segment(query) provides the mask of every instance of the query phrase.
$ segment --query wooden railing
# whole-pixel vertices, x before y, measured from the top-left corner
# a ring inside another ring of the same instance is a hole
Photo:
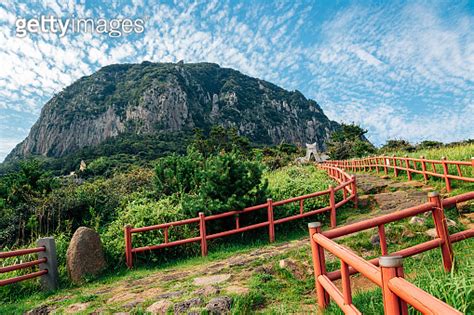
[[[327,308],[330,296],[346,314],[361,314],[353,303],[350,282],[350,274],[360,273],[377,285],[382,288],[384,308],[385,314],[407,314],[407,303],[424,314],[462,314],[450,306],[418,288],[404,279],[402,258],[412,256],[439,247],[441,251],[445,271],[451,270],[453,265],[453,252],[451,244],[474,236],[474,228],[451,235],[448,230],[444,213],[444,207],[455,205],[456,203],[474,199],[474,191],[442,200],[437,192],[428,193],[429,202],[421,205],[323,232],[319,222],[309,224],[310,241],[311,245],[318,305],[322,309]],[[388,252],[384,226],[389,223],[401,220],[428,211],[432,212],[438,238],[389,254]],[[367,261],[348,249],[336,243],[332,239],[375,227],[378,228],[382,257]],[[341,270],[326,272],[325,249],[341,260]],[[342,292],[334,285],[333,280],[342,279]]]
[[[391,156],[377,156],[359,159],[327,161],[325,164],[336,166],[352,172],[374,170],[377,172],[383,172],[388,175],[388,169],[393,169],[394,175],[398,176],[400,171],[405,171],[409,180],[412,180],[412,174],[421,174],[426,182],[430,177],[444,178],[447,192],[452,191],[451,180],[456,180],[468,182],[474,182],[474,157],[469,161],[454,161],[448,160],[444,157],[440,160],[434,160],[426,159],[422,156],[419,158],[411,158],[407,156],[403,157]],[[471,178],[465,175],[470,172]],[[457,174],[450,174],[454,171]]]
[[[37,259],[12,265],[0,267],[0,274],[6,273],[19,270],[22,270],[38,266],[38,271],[33,272],[22,275],[4,279],[0,279],[0,286],[3,286],[34,278],[41,277],[41,283],[44,289],[49,290],[53,290],[57,288],[58,280],[58,275],[55,242],[52,237],[39,239],[37,242],[38,247],[11,251],[0,252],[0,259],[24,256],[24,255],[37,254]]]
[[[326,212],[330,212],[330,221],[332,227],[336,227],[336,209],[337,209],[352,200],[357,205],[356,179],[338,167],[327,165],[318,165],[318,167],[326,171],[330,177],[340,184],[335,187],[330,186],[326,190],[279,201],[274,201],[268,198],[266,203],[245,208],[241,210],[236,210],[218,214],[206,216],[201,212],[198,217],[150,226],[135,228],[129,225],[124,227],[125,241],[125,248],[126,264],[130,269],[133,265],[133,254],[176,246],[191,243],[200,242],[202,256],[206,256],[208,252],[207,241],[264,227],[268,228],[269,240],[272,243],[275,239],[275,225],[307,217]],[[159,244],[134,248],[132,244],[133,242],[133,234],[146,232],[156,230],[163,230],[163,242]],[[169,241],[169,233],[172,228],[185,225],[199,225],[199,236],[179,240]],[[232,217],[235,223],[235,228],[228,230],[212,234],[208,234],[207,225],[216,220],[224,219]],[[267,221],[245,226],[241,226],[240,221],[241,216],[260,210],[266,210],[267,214]],[[275,220],[274,215],[275,208],[290,203],[299,203],[299,211],[297,214]],[[326,194],[329,198],[329,205],[325,207],[305,212],[304,207],[305,200],[318,197]],[[338,191],[342,191],[343,198],[337,203],[335,197]]]

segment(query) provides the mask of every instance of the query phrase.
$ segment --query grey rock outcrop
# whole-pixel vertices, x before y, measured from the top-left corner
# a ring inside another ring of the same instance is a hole
[[[89,76],[83,77],[57,94],[43,107],[40,117],[31,129],[27,138],[22,142],[7,156],[6,161],[22,158],[31,155],[39,155],[51,157],[61,157],[75,152],[85,147],[92,147],[123,134],[143,135],[160,133],[191,132],[195,128],[207,130],[214,125],[236,128],[240,135],[246,136],[253,142],[263,144],[278,144],[282,142],[300,144],[316,142],[318,149],[322,149],[331,132],[338,128],[338,124],[328,119],[315,101],[307,99],[298,91],[289,92],[268,82],[247,76],[235,70],[220,67],[216,64],[204,63],[191,64],[155,63],[146,62],[139,64],[110,65]]]

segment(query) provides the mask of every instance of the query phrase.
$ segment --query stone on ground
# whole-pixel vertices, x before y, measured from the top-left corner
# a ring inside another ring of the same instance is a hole
[[[381,245],[380,244],[380,236],[377,234],[375,234],[371,236],[370,241],[373,246]]]
[[[450,219],[446,219],[446,222],[448,227],[452,227],[456,226],[456,222],[455,221]]]
[[[51,307],[47,305],[42,305],[29,311],[24,314],[26,315],[47,315],[51,313],[54,309]]]
[[[70,305],[64,309],[64,313],[69,314],[74,314],[80,312],[82,312],[86,310],[90,304],[89,302],[87,303],[75,303]]]
[[[214,298],[211,300],[209,302],[206,306],[206,310],[210,312],[212,314],[225,314],[229,313],[231,306],[232,302],[232,298],[227,296],[221,296],[223,297],[218,297]]]
[[[402,210],[411,207],[419,205],[425,203],[427,199],[426,194],[422,192],[414,190],[409,190],[405,191],[402,190],[393,192],[386,193],[382,193],[374,195],[374,198],[378,205],[381,210],[386,212],[390,212]]]
[[[205,286],[201,288],[200,288],[193,292],[194,295],[203,296],[211,296],[220,293],[220,289],[218,287],[212,286]]]
[[[146,310],[147,313],[155,314],[158,315],[167,314],[167,310],[173,305],[173,303],[167,300],[162,300],[158,301],[149,306]]]
[[[214,275],[202,277],[198,277],[194,279],[193,284],[199,286],[212,285],[224,282],[230,279],[231,278],[231,274],[220,274],[218,275]]]
[[[81,227],[77,229],[72,238],[67,251],[67,269],[72,282],[79,283],[83,281],[84,277],[98,275],[106,266],[102,244],[98,233],[91,229],[86,227]]]
[[[426,221],[426,219],[421,217],[417,217],[415,216],[410,219],[409,223],[413,225],[424,225]]]
[[[301,263],[299,263],[291,259],[284,259],[279,261],[279,267],[283,269],[287,269],[295,278],[299,280],[303,280],[307,278],[308,275],[311,275],[312,271],[310,267],[309,266],[305,266]]]
[[[431,237],[432,238],[436,238],[438,237],[437,234],[436,228],[432,228],[427,230],[426,229],[425,234]]]
[[[193,298],[182,302],[176,303],[174,306],[174,314],[178,314],[187,313],[188,309],[189,309],[192,307],[202,305],[203,301],[200,297],[196,297],[198,298]]]

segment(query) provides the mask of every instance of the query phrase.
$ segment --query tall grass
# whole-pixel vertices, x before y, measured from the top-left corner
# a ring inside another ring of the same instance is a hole
[[[470,144],[444,147],[428,149],[423,149],[412,152],[401,151],[396,151],[390,154],[394,154],[397,156],[402,156],[407,155],[410,157],[414,157],[419,158],[421,155],[428,159],[439,159],[444,156],[449,160],[470,161],[471,157],[474,157],[474,144]]]

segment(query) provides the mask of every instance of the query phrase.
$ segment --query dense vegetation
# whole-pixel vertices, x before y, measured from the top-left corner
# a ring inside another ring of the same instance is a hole
[[[137,227],[195,217],[200,212],[210,215],[265,202],[270,196],[276,200],[324,189],[332,182],[313,167],[284,167],[302,152],[294,146],[285,144],[261,149],[251,147],[248,139],[238,136],[236,130],[216,127],[207,134],[198,132],[184,154],[171,154],[145,164],[128,164],[126,168],[114,167],[110,159],[104,156],[88,161],[86,169],[71,176],[55,176],[38,160],[26,160],[19,163],[19,170],[0,177],[0,247],[4,250],[30,246],[38,237],[54,235],[57,241],[63,285],[68,285],[65,267],[65,252],[73,232],[80,226],[92,227],[100,233],[106,252],[107,261],[112,269],[124,267],[123,228],[127,223]],[[155,244],[164,241],[160,231],[138,234],[134,239],[134,246]],[[170,241],[199,235],[198,226],[184,226],[170,230]],[[199,247],[195,244],[186,247],[170,248],[166,257],[170,258],[197,253]],[[267,214],[262,212],[242,217],[241,225],[265,219]],[[217,232],[229,228],[233,222],[223,220],[216,226],[210,227],[209,232]],[[142,263],[155,261],[166,256],[153,254],[140,256]],[[11,291],[10,286],[0,290],[5,298]],[[294,213],[294,209],[282,207],[282,212]],[[29,281],[17,286],[29,286]],[[4,261],[9,264],[16,259]]]
[[[355,124],[342,124],[336,131],[332,133],[330,140],[327,145],[327,151],[331,159],[337,160],[341,160],[356,157],[362,157],[376,152],[376,148],[366,139],[365,135],[368,131]]]
[[[310,166],[292,165],[295,158],[305,154],[301,148],[287,144],[270,147],[255,148],[247,138],[238,135],[237,130],[214,127],[208,132],[196,130],[187,147],[182,149],[180,154],[169,152],[156,160],[141,153],[135,158],[135,150],[149,150],[147,142],[133,146],[124,141],[124,147],[130,145],[130,155],[106,155],[106,151],[92,155],[85,154],[87,169],[80,171],[78,167],[81,156],[76,158],[76,174],[69,176],[57,176],[52,172],[47,160],[24,160],[18,163],[16,170],[0,177],[0,247],[4,250],[30,246],[39,236],[54,235],[57,242],[62,285],[69,286],[65,268],[65,253],[72,234],[79,226],[88,226],[98,230],[105,245],[107,261],[113,271],[124,267],[123,228],[127,223],[137,227],[195,217],[200,212],[210,215],[265,202],[268,197],[278,200],[326,189],[332,182],[325,174]],[[364,139],[365,130],[356,125],[343,125],[340,131],[333,136],[330,146],[332,156],[351,157],[389,152],[399,155],[408,154],[412,156],[424,155],[428,158],[439,158],[443,156],[456,160],[465,160],[474,154],[474,144],[456,145],[444,145],[433,142],[424,142],[415,146],[403,141],[390,141],[378,151]],[[138,256],[137,264],[143,264],[197,254],[200,246],[192,245],[167,249],[167,256],[156,252]],[[8,299],[36,289],[34,282],[26,282],[18,285],[5,287],[0,290],[0,299]],[[143,246],[162,242],[164,236],[159,231],[135,235],[134,246]],[[174,227],[170,232],[170,241],[199,235],[198,226]],[[279,206],[274,218],[296,214],[298,209],[293,205]],[[265,219],[266,213],[257,213],[240,218],[242,226]],[[326,196],[305,203],[306,210],[327,206]],[[234,222],[223,220],[216,226],[209,227],[210,234],[233,227]],[[276,227],[282,231],[299,227],[297,223]],[[8,259],[4,263],[11,264],[16,259]]]

